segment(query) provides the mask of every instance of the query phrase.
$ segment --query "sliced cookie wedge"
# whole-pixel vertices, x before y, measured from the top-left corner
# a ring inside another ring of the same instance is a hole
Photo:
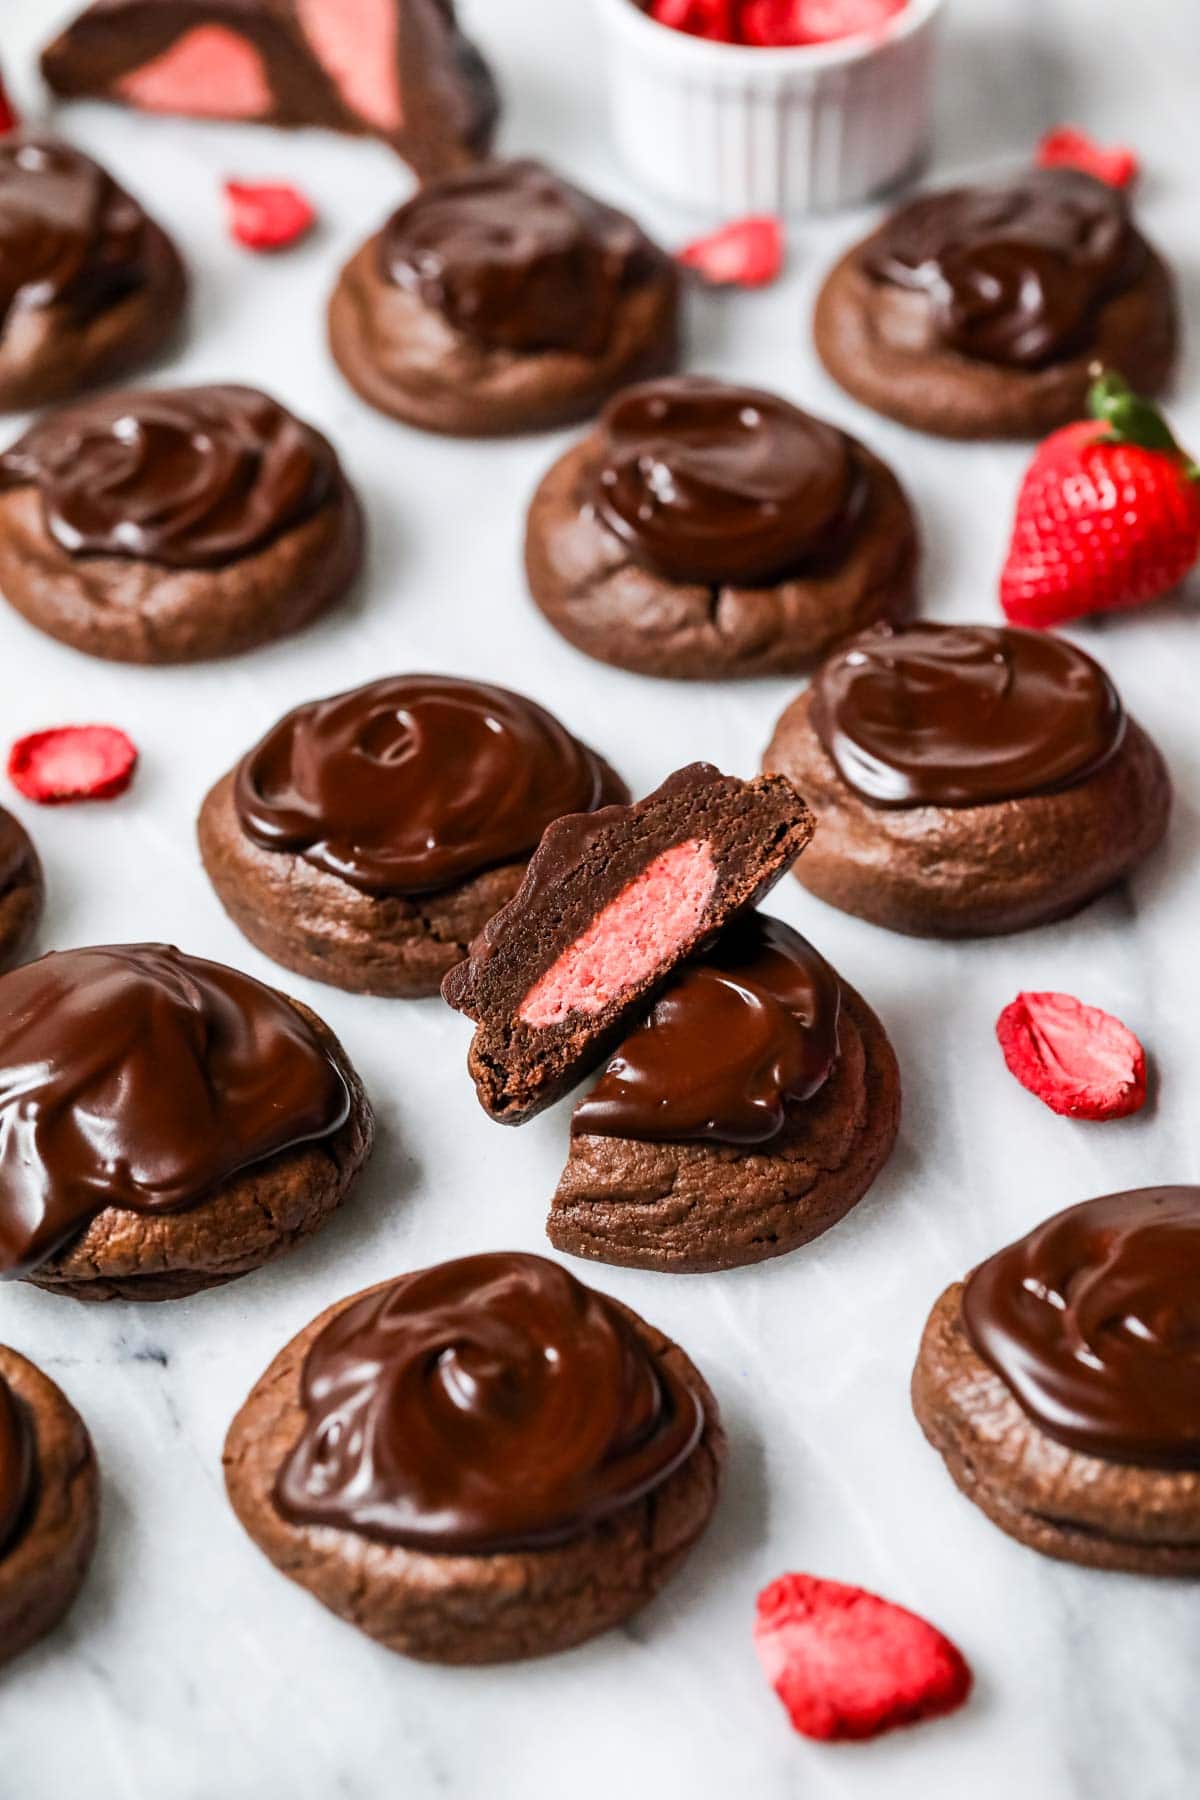
[[[521,1123],[564,1094],[605,1056],[678,965],[714,938],[727,923],[764,896],[810,842],[816,822],[795,789],[780,775],[742,781],[704,763],[677,770],[656,792],[635,804],[564,818],[547,828],[516,897],[488,923],[468,958],[447,975],[441,990],[448,1003],[478,1022],[467,1063],[484,1109],[501,1123]]]

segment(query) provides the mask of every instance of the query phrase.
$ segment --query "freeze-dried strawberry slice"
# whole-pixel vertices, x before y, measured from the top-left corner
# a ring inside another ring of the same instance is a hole
[[[229,210],[230,231],[235,240],[247,247],[258,250],[278,250],[294,244],[308,233],[316,219],[315,210],[304,194],[287,183],[251,183],[229,180],[223,186]]]
[[[777,278],[783,266],[784,243],[781,222],[772,215],[751,216],[729,224],[711,234],[691,242],[677,253],[677,261],[696,271],[711,285],[766,286]]]
[[[1137,1038],[1116,1018],[1069,995],[1051,992],[1022,992],[1000,1015],[995,1030],[1009,1071],[1027,1089],[1058,1114],[1078,1119],[1100,1120],[1124,1117],[1141,1109],[1147,1097],[1145,1052]]]
[[[1080,129],[1070,126],[1061,126],[1048,131],[1039,142],[1034,159],[1040,167],[1068,167],[1081,170],[1114,187],[1123,188],[1130,186],[1139,175],[1139,164],[1135,153],[1125,146],[1102,147]]]
[[[973,1677],[959,1650],[938,1629],[914,1614],[862,1589],[796,1572],[778,1578],[759,1594],[753,1639],[763,1669],[788,1712],[795,1730],[817,1740],[862,1739],[956,1709],[967,1698]]]
[[[745,0],[739,9],[738,32],[740,41],[764,47],[790,47],[831,42],[855,35],[879,33],[908,5],[908,0]]]
[[[129,786],[139,757],[135,746],[124,732],[108,725],[61,727],[34,733],[18,740],[10,751],[7,768],[11,782],[26,799],[42,804],[115,798]]]
[[[649,13],[657,22],[687,34],[724,42],[736,42],[734,18],[735,0],[650,0]]]
[[[6,134],[16,129],[20,123],[19,117],[9,98],[1,75],[0,77],[0,135]]]

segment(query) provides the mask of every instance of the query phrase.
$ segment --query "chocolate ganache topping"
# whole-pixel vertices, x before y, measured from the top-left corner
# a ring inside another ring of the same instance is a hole
[[[1077,170],[1031,170],[1006,183],[960,188],[920,198],[899,210],[864,247],[863,268],[875,280],[926,296],[934,333],[941,344],[974,359],[1017,368],[1035,368],[1079,351],[1089,343],[1100,307],[1135,281],[1145,263],[1146,247],[1131,223],[1127,200],[1118,190]]]
[[[305,1427],[276,1484],[276,1503],[283,1516],[300,1525],[331,1525],[388,1542],[434,1552],[486,1553],[549,1546],[577,1535],[662,1484],[689,1456],[705,1422],[700,1398],[648,1345],[618,1307],[548,1260],[522,1253],[475,1255],[410,1274],[353,1302],[326,1326],[309,1348],[300,1381]]]
[[[16,137],[0,142],[0,330],[15,310],[64,305],[80,320],[92,317],[146,284],[150,271],[150,225],[139,204],[90,158],[64,143],[50,139]]]
[[[99,397],[53,412],[38,422],[0,457],[0,486],[38,485],[48,531],[68,554],[122,556],[180,568],[220,567],[253,553],[310,517],[333,494],[339,476],[337,458],[326,439],[257,389],[231,385],[125,392]]]
[[[382,277],[443,314],[456,329],[489,347],[517,352],[564,350],[595,358],[606,350],[621,297],[654,274],[671,266],[630,217],[597,201],[534,160],[491,163],[429,184],[390,218],[379,239],[379,266]]]
[[[1113,1461],[1167,1469],[1200,1469],[1200,1187],[1171,1186],[1115,1194],[1070,1207],[979,1266],[966,1282],[962,1303],[965,1328],[975,1349],[1008,1386],[1023,1409],[1046,1434],[1073,1449]]]
[[[238,1173],[280,1152],[332,1136],[349,1117],[347,1084],[311,1026],[282,995],[241,973],[161,945],[129,945],[56,952],[0,978],[0,1276],[15,1276],[37,1267],[108,1205],[148,1214],[183,1210],[201,1201]]]
[[[264,850],[293,853],[371,895],[435,893],[483,871],[528,856],[549,823],[566,813],[589,812],[611,796],[613,778],[602,761],[537,704],[507,690],[448,677],[417,675],[385,679],[296,709],[279,722],[240,764],[235,777],[235,805],[243,832]]]
[[[685,966],[642,1025],[626,1039],[591,1092],[575,1107],[572,1134],[680,1142],[706,1140],[758,1148],[781,1136],[796,1109],[823,1087],[837,1058],[840,985],[832,969],[799,934],[780,921],[755,913],[731,924],[708,954]]]
[[[1015,629],[916,624],[900,632],[880,627],[857,637],[826,661],[813,687],[812,720],[842,779],[872,805],[967,807],[1054,791],[1090,777],[1114,755],[1124,738],[1126,719],[1118,694],[1100,666],[1070,643],[1046,633]]]
[[[861,499],[862,475],[844,434],[769,393],[702,378],[678,377],[644,383],[617,395],[601,416],[599,457],[587,480],[587,500],[638,562],[671,579],[688,582],[757,584],[800,572],[809,563],[830,561],[843,552]]]
[[[36,1448],[33,1429],[27,1410],[4,1377],[0,1374],[0,1559],[10,1550],[27,1516],[36,1478]]]

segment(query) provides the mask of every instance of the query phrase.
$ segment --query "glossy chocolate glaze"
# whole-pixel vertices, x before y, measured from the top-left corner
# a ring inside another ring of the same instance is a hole
[[[518,860],[533,851],[547,825],[564,814],[591,811],[611,792],[613,779],[602,762],[543,708],[508,690],[448,677],[416,675],[390,678],[298,708],[279,722],[237,768],[234,799],[242,830],[263,849],[295,854],[369,894],[416,894],[439,891],[492,867]]]
[[[0,1559],[12,1548],[26,1521],[36,1482],[36,1445],[32,1423],[27,1409],[4,1377],[0,1374]]]
[[[962,1303],[965,1328],[977,1352],[1007,1384],[1025,1412],[1051,1437],[1075,1450],[1112,1461],[1168,1469],[1200,1468],[1200,1187],[1173,1186],[1119,1193],[1070,1207],[979,1266],[966,1282]]]
[[[80,151],[51,138],[17,136],[0,142],[0,330],[17,311],[63,305],[80,321],[94,316],[145,285],[150,275],[149,224],[141,207],[100,167]]]
[[[616,309],[628,290],[671,266],[630,217],[600,203],[535,160],[491,163],[429,184],[389,219],[378,242],[381,276],[443,314],[456,329],[486,346],[524,353],[559,350],[599,357],[609,343]]]
[[[763,1148],[784,1132],[795,1110],[824,1086],[837,1057],[840,987],[836,974],[799,934],[780,921],[754,912],[728,927],[712,950],[688,965],[657,1002],[647,1021],[627,1038],[573,1115],[572,1133],[664,1142],[711,1141]]]
[[[302,1374],[305,1429],[276,1482],[276,1504],[284,1517],[301,1526],[330,1525],[391,1543],[434,1552],[490,1553],[544,1547],[572,1538],[661,1485],[693,1450],[704,1426],[701,1398],[656,1356],[613,1304],[547,1259],[515,1252],[471,1256],[411,1274],[354,1302],[327,1325],[309,1348]]]
[[[587,501],[639,563],[671,579],[688,582],[757,584],[802,571],[810,564],[830,562],[843,552],[862,497],[862,476],[845,435],[770,393],[698,377],[676,377],[646,383],[619,394],[606,408],[600,426],[601,449],[587,484]]]
[[[916,624],[898,632],[879,627],[852,640],[823,665],[813,688],[812,721],[844,781],[872,805],[967,807],[1054,791],[1090,777],[1114,755],[1124,738],[1126,718],[1118,695],[1101,667],[1070,643],[1046,633],[1004,628]]]
[[[0,1277],[14,1277],[37,1267],[108,1205],[148,1214],[182,1210],[202,1201],[235,1175],[280,1152],[332,1136],[349,1116],[350,1098],[342,1076],[310,1025],[283,996],[241,973],[161,945],[126,945],[55,952],[0,978]]]
[[[926,296],[934,336],[945,347],[982,361],[1019,368],[1034,368],[1071,355],[1088,344],[1100,306],[1136,281],[1145,263],[1145,245],[1131,223],[1127,200],[1121,192],[1077,170],[1030,170],[1007,182],[954,189],[920,198],[899,210],[864,247],[862,267],[876,281]]]
[[[231,385],[123,392],[85,401],[46,415],[0,457],[0,485],[37,484],[48,530],[68,554],[119,556],[175,567],[220,567],[253,553],[310,517],[335,492],[339,476],[337,457],[325,438],[260,391]]]

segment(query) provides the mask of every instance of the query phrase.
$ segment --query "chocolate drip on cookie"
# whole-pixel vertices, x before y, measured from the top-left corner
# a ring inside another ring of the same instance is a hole
[[[647,1021],[624,1041],[595,1087],[575,1108],[571,1133],[660,1142],[708,1141],[761,1148],[780,1137],[793,1113],[823,1087],[837,1058],[840,985],[832,969],[799,934],[778,920],[753,913],[729,926],[712,950],[684,968],[656,1004]]]
[[[898,211],[864,248],[861,266],[875,282],[924,296],[933,333],[940,345],[980,361],[1031,370],[1067,356],[1089,342],[1100,308],[1135,282],[1145,266],[1147,249],[1132,223],[1126,198],[1117,190],[1077,170],[1032,170],[1008,182],[956,189],[920,198]]]
[[[41,419],[0,457],[0,486],[37,485],[47,528],[58,544],[72,556],[124,557],[177,568],[220,568],[258,551],[313,515],[336,494],[341,479],[336,455],[326,439],[263,393],[247,387],[229,385],[125,392],[70,406]]]
[[[530,854],[548,824],[566,813],[589,812],[611,794],[613,778],[602,761],[541,707],[508,690],[448,677],[418,675],[391,678],[296,709],[275,726],[237,768],[234,793],[239,822],[247,837],[264,849],[299,856],[369,894],[432,893]]]
[[[0,1559],[11,1549],[27,1518],[36,1483],[36,1445],[32,1425],[27,1410],[4,1376],[0,1373]]]
[[[538,162],[523,160],[486,165],[428,186],[394,214],[379,237],[378,260],[381,277],[442,314],[456,330],[487,346],[516,352],[569,351],[598,358],[608,345],[619,305],[631,289],[670,269],[669,261],[628,216],[597,201]]]
[[[863,499],[864,475],[843,433],[769,393],[702,378],[682,377],[650,382],[626,391],[609,404],[601,420],[599,456],[587,479],[587,499],[601,521],[619,537],[639,563],[673,580],[719,584],[760,584],[833,560],[844,550]]]
[[[19,137],[0,143],[0,328],[19,310],[63,306],[79,321],[87,320],[148,283],[154,271],[156,254],[144,211],[99,165],[67,144],[49,138]]]
[[[1165,1469],[1200,1469],[1200,1187],[1176,1186],[1117,1193],[1069,1208],[979,1266],[966,1282],[961,1306],[967,1333],[976,1351],[1008,1386],[1025,1412],[1052,1438],[1076,1450],[1108,1460]]]
[[[1048,634],[1014,629],[917,624],[899,632],[880,627],[853,640],[824,664],[813,689],[812,718],[823,744],[843,780],[872,805],[883,807],[968,807],[1055,791],[1085,780],[1108,762],[1123,742],[1127,721],[1117,692],[1102,668],[1075,646]]]
[[[570,1539],[661,1485],[692,1454],[704,1425],[703,1401],[665,1360],[655,1357],[620,1309],[551,1262],[531,1255],[503,1253],[468,1257],[409,1275],[362,1298],[335,1317],[312,1343],[302,1370],[305,1429],[275,1483],[276,1506],[294,1524],[331,1526],[425,1551],[486,1553],[541,1547]]]
[[[15,1276],[37,1267],[109,1205],[145,1214],[180,1211],[200,1203],[230,1177],[289,1149],[332,1137],[348,1119],[351,1103],[345,1080],[306,1019],[281,995],[238,972],[161,945],[130,945],[57,952],[6,975],[0,983],[0,1276]]]

